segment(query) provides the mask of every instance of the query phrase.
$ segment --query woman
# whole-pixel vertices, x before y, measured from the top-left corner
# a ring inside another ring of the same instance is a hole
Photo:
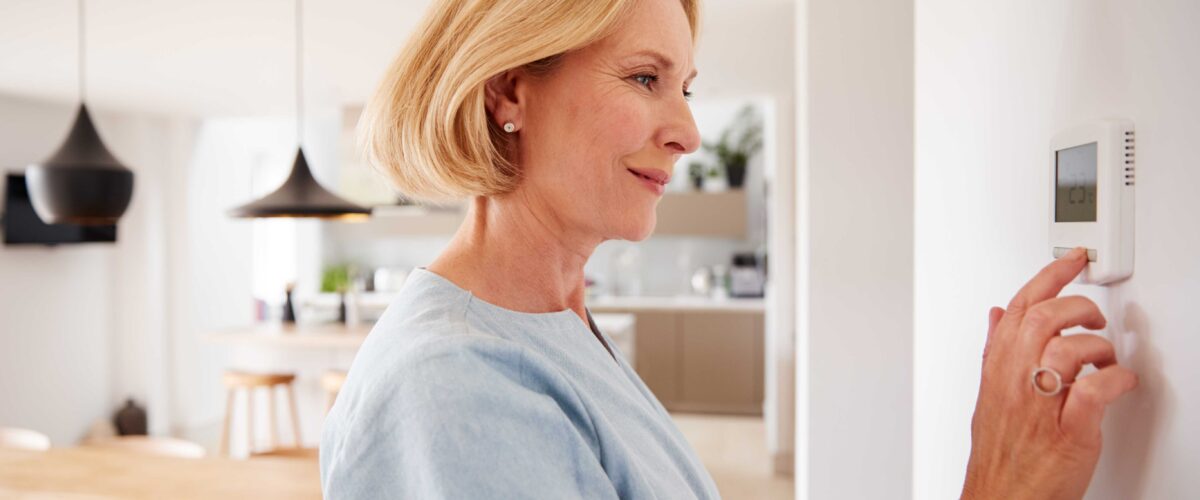
[[[427,201],[472,198],[469,215],[445,251],[429,267],[416,270],[362,347],[327,422],[321,448],[322,489],[333,498],[717,498],[715,485],[664,409],[592,321],[584,303],[584,265],[598,244],[608,239],[643,240],[654,230],[656,205],[678,157],[698,148],[700,139],[687,104],[699,8],[693,0],[438,0],[392,67],[363,120],[370,158],[405,195]],[[1106,404],[1136,383],[1133,374],[1114,364],[1112,346],[1098,336],[1056,336],[1058,330],[1075,325],[1102,327],[1105,320],[1090,300],[1055,296],[1087,263],[1078,250],[1047,267],[1019,293],[1007,310],[993,309],[981,391],[973,427],[974,445],[963,496],[974,498],[1079,498],[1086,487],[1099,453],[1099,420]],[[1029,368],[1047,366],[1040,383],[1051,384],[1051,369],[1069,383],[1086,362],[1104,368],[1051,396],[1035,396]]]

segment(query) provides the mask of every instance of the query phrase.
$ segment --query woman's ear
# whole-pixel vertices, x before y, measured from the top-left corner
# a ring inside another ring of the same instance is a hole
[[[519,70],[510,70],[499,74],[488,80],[485,85],[485,106],[491,118],[497,127],[503,128],[506,123],[512,123],[517,130],[521,127],[522,111],[522,103],[517,90],[519,80],[522,76]]]

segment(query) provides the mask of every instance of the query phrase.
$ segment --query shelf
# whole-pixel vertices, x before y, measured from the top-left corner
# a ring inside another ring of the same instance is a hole
[[[653,234],[659,236],[687,236],[744,239],[747,235],[747,200],[743,189],[715,193],[697,192],[667,192],[657,206],[657,224]],[[368,222],[361,224],[338,224],[337,232],[349,235],[360,236],[449,236],[454,234],[466,216],[466,207],[433,208],[418,206],[377,206]]]
[[[657,236],[695,236],[743,239],[747,237],[747,215],[748,211],[745,191],[740,189],[714,193],[698,192],[668,192],[660,201],[657,211],[657,225],[653,234]]]
[[[346,235],[367,237],[382,236],[452,236],[461,224],[466,214],[465,208],[431,208],[420,206],[375,206],[370,220],[361,224],[336,224],[338,235]]]

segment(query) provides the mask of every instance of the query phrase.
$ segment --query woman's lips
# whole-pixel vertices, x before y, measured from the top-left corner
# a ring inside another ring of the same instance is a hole
[[[628,168],[628,170],[639,176],[645,177],[660,184],[666,184],[670,181],[671,175],[665,171],[654,169],[650,169]]]
[[[665,184],[669,181],[670,175],[662,171],[649,169],[639,169],[629,168],[628,171],[637,178],[644,185],[657,195],[662,195],[665,190]]]

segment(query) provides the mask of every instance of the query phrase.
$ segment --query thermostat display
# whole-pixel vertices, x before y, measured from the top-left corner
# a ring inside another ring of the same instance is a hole
[[[1085,283],[1106,284],[1128,277],[1133,271],[1133,244],[1135,165],[1133,124],[1127,120],[1104,120],[1064,131],[1053,138],[1049,166],[1051,195],[1049,221],[1050,244],[1052,253],[1056,258],[1076,247],[1087,247],[1089,264],[1078,280]]]
[[[1097,143],[1085,144],[1056,152],[1056,175],[1057,181],[1055,198],[1055,222],[1096,222],[1097,218],[1096,208],[1097,168]]]

